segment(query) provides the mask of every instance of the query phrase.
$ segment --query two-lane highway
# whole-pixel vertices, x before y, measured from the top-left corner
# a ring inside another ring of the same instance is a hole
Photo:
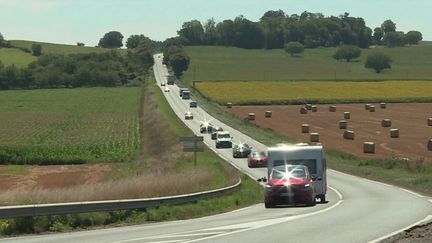
[[[366,242],[375,241],[401,230],[425,219],[428,215],[432,215],[432,204],[430,199],[400,188],[334,171],[328,169],[328,184],[333,189],[328,191],[327,198],[329,202],[325,204],[318,204],[314,207],[286,207],[265,209],[263,204],[254,205],[247,208],[223,214],[195,219],[158,223],[135,226],[80,232],[6,239],[5,241],[34,242],[183,242]],[[181,100],[179,96],[178,87],[169,85],[170,92],[164,92],[166,98],[179,118],[184,120],[184,113],[190,109],[194,114],[194,119],[185,121],[186,125],[198,135],[201,121],[206,119],[230,132],[236,141],[245,141],[257,149],[266,149],[266,146],[216,120],[200,108],[189,108],[189,100]],[[215,149],[214,142],[209,135],[204,135],[206,144],[223,158],[253,178],[258,178],[266,175],[266,170],[261,168],[248,168],[245,159],[233,159],[231,149]],[[154,72],[158,84],[166,81],[167,70],[162,63],[162,58],[159,53],[155,58]]]

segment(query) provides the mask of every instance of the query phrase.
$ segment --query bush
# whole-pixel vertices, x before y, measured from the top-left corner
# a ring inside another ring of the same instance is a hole
[[[361,53],[361,51],[359,47],[352,45],[341,45],[334,54],[333,57],[334,58],[338,60],[343,59],[344,59],[348,62],[350,62],[350,60],[360,57]]]
[[[374,69],[376,73],[380,73],[383,70],[387,68],[390,69],[391,67],[391,62],[392,62],[391,58],[387,55],[383,53],[374,53],[369,55],[368,56],[365,65],[366,68],[370,68]]]
[[[304,46],[299,42],[295,41],[293,42],[289,42],[285,45],[284,50],[292,56],[295,56],[293,55],[298,54],[303,53],[304,49]]]

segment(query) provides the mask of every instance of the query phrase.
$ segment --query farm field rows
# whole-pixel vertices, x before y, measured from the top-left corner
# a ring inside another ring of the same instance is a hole
[[[139,88],[84,88],[82,89],[64,89],[17,91],[2,91],[0,98],[0,163],[33,164],[57,164],[95,162],[99,161],[110,162],[126,161],[138,147],[139,141],[138,109],[140,92]]]
[[[225,82],[202,82],[196,84],[197,88],[204,96],[221,104],[228,102],[235,104],[296,104],[309,102],[318,103],[340,103],[373,101],[377,102],[382,101],[432,101],[432,81],[378,81],[373,82],[311,81],[282,82],[280,81],[242,81]]]
[[[223,109],[241,119],[247,117],[250,112],[255,112],[256,120],[250,122],[262,128],[269,128],[285,136],[300,142],[309,142],[310,133],[302,133],[302,124],[310,124],[310,132],[318,132],[322,143],[329,149],[333,149],[361,157],[386,159],[403,158],[408,158],[412,161],[432,161],[432,151],[428,151],[427,146],[428,142],[432,137],[432,126],[428,126],[427,119],[431,116],[432,104],[428,103],[407,104],[403,103],[387,104],[387,109],[380,109],[378,103],[376,112],[370,112],[366,110],[364,104],[336,104],[337,112],[329,112],[329,105],[317,105],[318,111],[305,114],[299,114],[300,105],[276,106],[235,106]],[[343,119],[346,111],[351,112],[351,119],[346,120],[348,124],[347,130],[351,130],[355,132],[354,140],[343,139],[344,129],[339,129],[338,122]],[[376,154],[363,154],[363,142],[375,142]],[[390,128],[399,128],[400,138],[390,138]],[[392,119],[391,127],[382,127],[382,119]],[[272,111],[272,118],[265,118],[264,113],[268,110]]]

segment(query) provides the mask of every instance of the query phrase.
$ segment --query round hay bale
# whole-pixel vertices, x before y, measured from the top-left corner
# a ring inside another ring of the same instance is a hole
[[[319,142],[319,133],[310,133],[310,142]]]
[[[370,109],[371,104],[365,104],[365,110],[369,110],[369,107]]]
[[[346,139],[354,140],[354,131],[346,130],[345,130],[343,134],[343,138]]]
[[[330,106],[329,107],[329,111],[332,112],[336,112],[336,106],[332,105]]]
[[[428,126],[432,126],[432,118],[428,118],[427,122]]]
[[[309,124],[302,124],[302,133],[309,133],[309,128],[310,128]]]
[[[363,145],[363,152],[366,153],[375,153],[375,143],[373,142],[364,142]]]
[[[431,138],[428,142],[428,150],[431,151],[432,151],[432,140]]]
[[[392,123],[390,119],[383,119],[382,122],[382,127],[391,127]]]
[[[380,108],[382,109],[386,109],[386,103],[382,102],[380,104]]]
[[[347,121],[345,120],[340,120],[339,123],[339,128],[342,129],[347,129]]]
[[[249,120],[255,120],[255,113],[249,113],[248,116]]]
[[[350,117],[351,113],[349,112],[344,112],[344,119],[350,119],[351,115]]]
[[[372,104],[369,108],[369,112],[375,112],[375,106],[373,105]]]
[[[390,137],[393,138],[399,138],[399,129],[390,129]]]
[[[312,108],[312,104],[306,104],[305,107],[307,110],[311,110]]]
[[[271,118],[272,116],[272,111],[265,111],[265,118]]]
[[[232,103],[230,102],[228,102],[226,106],[228,107],[226,108],[232,108]]]
[[[302,107],[300,109],[300,114],[307,114],[308,112],[308,110],[306,108]]]
[[[311,111],[313,112],[317,112],[317,107],[318,106],[314,105],[312,106],[311,107]]]

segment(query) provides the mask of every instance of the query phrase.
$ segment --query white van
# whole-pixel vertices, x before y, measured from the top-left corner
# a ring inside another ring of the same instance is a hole
[[[314,182],[314,186],[316,197],[320,199],[320,202],[325,202],[326,200],[327,185],[326,170],[326,162],[324,150],[322,145],[296,144],[298,145],[283,145],[276,147],[268,147],[268,173],[267,178],[270,178],[270,174],[274,166],[291,164],[292,165],[305,165],[308,169]]]

